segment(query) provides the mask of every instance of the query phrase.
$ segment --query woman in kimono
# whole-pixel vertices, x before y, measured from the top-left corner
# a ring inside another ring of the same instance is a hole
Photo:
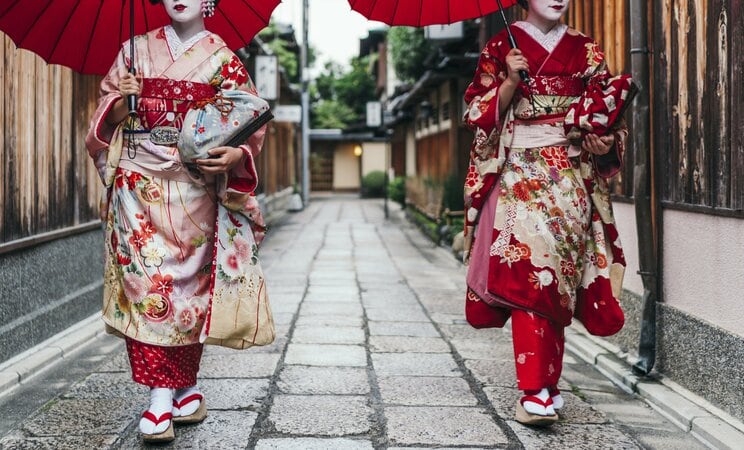
[[[210,150],[210,159],[197,160],[197,167],[189,169],[181,161],[175,144],[187,110],[211,100],[220,89],[240,89],[256,94],[246,69],[220,37],[204,29],[204,18],[213,12],[216,0],[162,0],[172,24],[135,37],[135,59],[136,77],[128,73],[131,57],[127,41],[101,85],[102,94],[86,140],[87,148],[109,190],[103,215],[106,222],[106,243],[103,317],[109,331],[125,338],[134,381],[150,387],[150,404],[138,424],[145,440],[166,441],[174,439],[172,422],[198,423],[206,417],[205,399],[195,384],[203,347],[202,335],[214,284],[215,229],[219,202],[246,205],[238,209],[257,224],[253,231],[260,233],[262,223],[252,194],[257,182],[253,158],[261,149],[265,127],[251,137],[248,143],[238,148],[222,147]],[[237,276],[243,259],[250,258],[255,250],[254,236],[249,231],[232,236],[231,262],[220,264],[218,277]],[[139,97],[136,122],[127,124],[127,96],[133,93]]]
[[[470,323],[477,327],[501,327],[511,317],[517,381],[524,394],[517,404],[516,420],[524,424],[549,425],[558,420],[556,412],[564,403],[557,386],[561,374],[564,345],[564,329],[576,315],[594,334],[611,335],[622,327],[623,317],[617,301],[625,264],[613,218],[606,179],[619,171],[627,132],[623,126],[608,127],[603,135],[583,131],[570,141],[564,128],[570,106],[578,97],[586,105],[603,98],[591,96],[609,80],[604,58],[594,41],[560,22],[569,5],[569,0],[520,0],[520,5],[528,11],[527,19],[510,26],[520,49],[511,49],[505,30],[493,37],[483,51],[473,81],[465,93],[466,123],[476,132],[466,184],[466,237],[469,241],[466,311]],[[530,75],[526,83],[520,78],[520,70]]]

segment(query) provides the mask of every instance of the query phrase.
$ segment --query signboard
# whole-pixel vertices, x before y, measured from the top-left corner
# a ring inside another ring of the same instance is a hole
[[[301,123],[302,119],[302,107],[299,105],[276,105],[272,110],[274,117],[274,121],[278,122],[297,123]]]
[[[255,71],[255,80],[256,88],[260,97],[267,100],[276,100],[278,97],[278,60],[276,56],[268,55],[260,55],[256,56]]]
[[[382,107],[381,102],[377,101],[378,102],[367,102],[366,107],[366,125],[369,127],[380,127],[382,124]]]
[[[433,25],[425,27],[425,38],[432,40],[457,40],[462,39],[464,35],[463,22],[457,22],[449,25]]]

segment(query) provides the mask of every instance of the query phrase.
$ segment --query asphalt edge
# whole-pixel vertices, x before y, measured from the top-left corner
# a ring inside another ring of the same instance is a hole
[[[99,312],[82,320],[33,347],[0,364],[0,399],[12,393],[16,388],[29,380],[53,367],[63,360],[71,357],[95,341],[97,337],[105,335],[105,328]]]

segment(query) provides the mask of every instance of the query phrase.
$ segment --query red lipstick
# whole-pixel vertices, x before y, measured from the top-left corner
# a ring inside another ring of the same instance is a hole
[[[180,12],[185,10],[187,6],[179,4],[177,5],[175,5],[174,8],[175,10]]]

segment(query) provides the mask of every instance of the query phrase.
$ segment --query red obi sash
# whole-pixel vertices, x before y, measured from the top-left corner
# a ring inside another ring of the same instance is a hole
[[[204,83],[158,78],[143,78],[142,83],[142,89],[138,108],[138,112],[143,126],[148,129],[158,126],[172,126],[180,129],[183,122],[183,117],[195,103],[215,96],[217,90],[214,86]]]
[[[537,75],[531,77],[530,88],[533,94],[540,95],[575,96],[581,96],[585,89],[584,80],[578,77],[568,76],[543,76]]]

